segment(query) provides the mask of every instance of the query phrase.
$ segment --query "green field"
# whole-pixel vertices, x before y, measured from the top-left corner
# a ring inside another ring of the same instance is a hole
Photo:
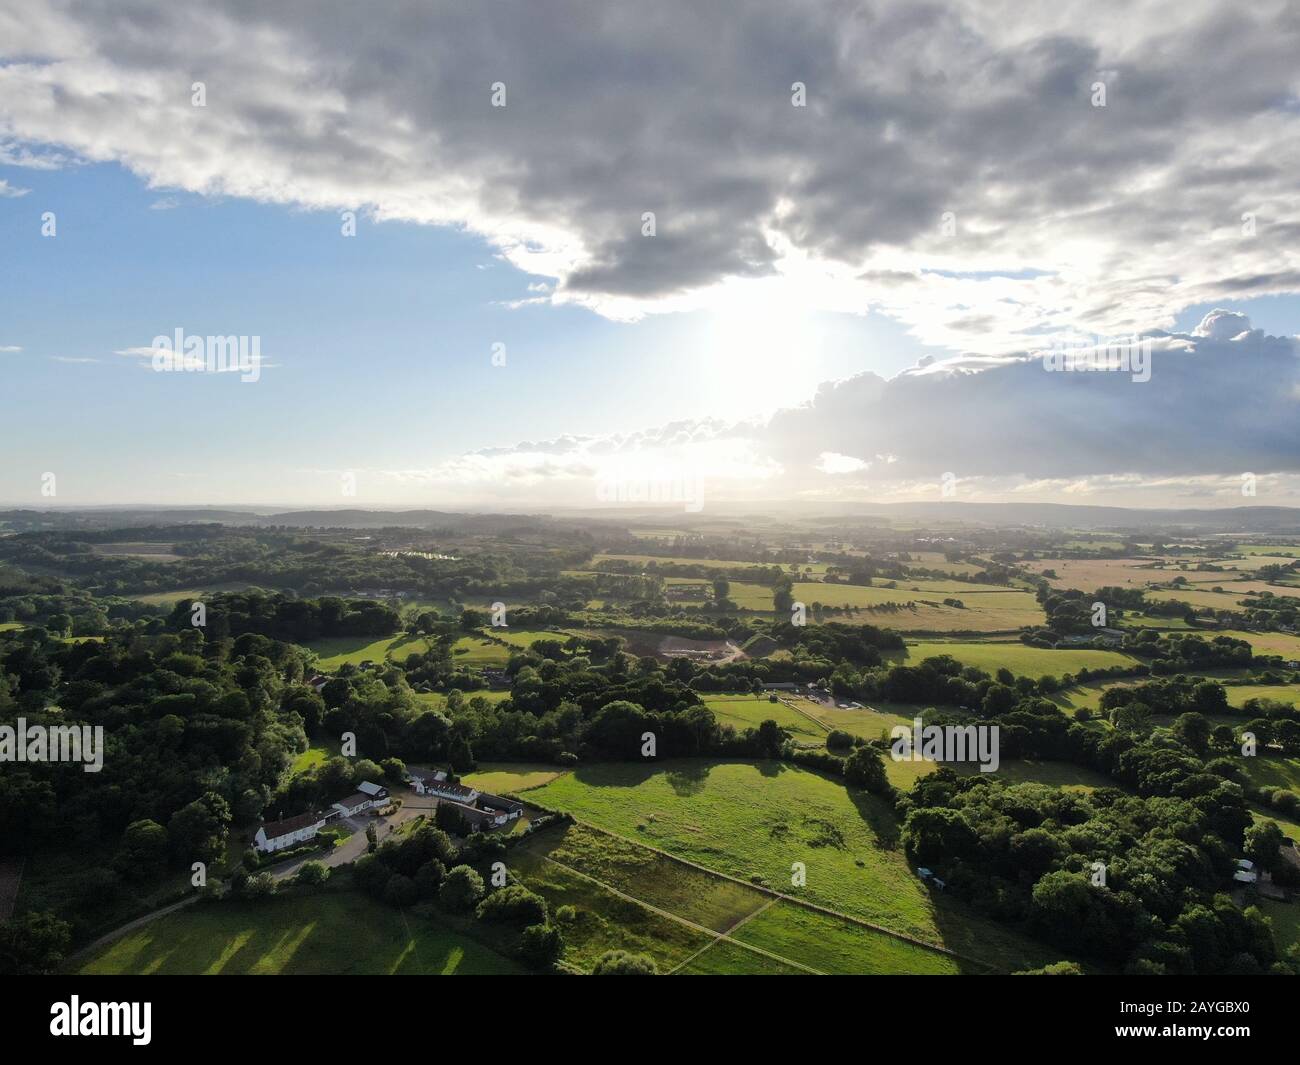
[[[704,697],[705,704],[713,713],[719,724],[731,725],[741,732],[748,728],[756,728],[765,720],[771,719],[790,733],[796,744],[803,746],[824,746],[827,730],[783,702],[770,703],[766,696],[756,697],[752,695],[709,695]]]
[[[1244,768],[1252,783],[1259,787],[1283,788],[1300,794],[1300,757],[1286,757],[1272,753],[1260,753],[1253,757],[1242,757],[1238,759],[1239,764]]]
[[[1286,659],[1300,661],[1300,636],[1277,632],[1253,632],[1233,630],[1222,630],[1207,633],[1207,638],[1222,635],[1244,640],[1250,643],[1255,654],[1282,656]]]
[[[1247,701],[1253,698],[1273,700],[1294,705],[1300,704],[1300,683],[1290,685],[1231,685],[1225,687],[1228,702],[1231,706],[1240,707]]]
[[[244,582],[229,582],[216,584],[203,588],[191,588],[172,591],[136,595],[127,597],[143,603],[158,606],[170,607],[183,600],[200,600],[207,596],[222,592],[240,592],[249,590],[257,586]]]
[[[510,689],[480,689],[461,692],[466,703],[480,697],[490,703],[495,704],[509,699],[511,695]],[[414,692],[414,696],[419,702],[433,709],[443,709],[447,704],[447,693],[435,692]]]
[[[894,817],[885,803],[806,769],[773,763],[682,761],[665,761],[654,766],[623,764],[586,766],[530,793],[530,798],[550,808],[563,809],[606,830],[745,881],[759,876],[776,890],[954,950],[1008,970],[1032,968],[1060,959],[1061,955],[1013,931],[976,916],[952,900],[934,894],[910,871],[896,842]],[[802,889],[791,886],[791,865],[797,861],[806,863],[807,885]],[[890,951],[893,945],[862,949]],[[765,927],[756,917],[756,935]],[[746,924],[735,935],[742,940]]]
[[[345,664],[358,665],[367,660],[380,665],[390,658],[401,661],[411,654],[420,654],[429,650],[428,641],[421,637],[404,634],[379,638],[363,637],[334,637],[311,641],[303,646],[319,654],[319,667],[330,672]]]
[[[780,960],[764,957],[720,938],[685,965],[669,956],[666,948],[678,943],[680,936],[658,946],[669,971],[677,966],[680,974],[800,972],[810,969],[825,973],[863,974],[896,972],[955,973],[959,963],[948,957],[834,916],[813,912],[790,902],[778,901],[754,888],[686,866],[633,841],[614,837],[579,824],[551,833],[545,833],[525,846],[531,859],[542,859],[544,867],[592,878],[609,889],[603,905],[635,899],[649,909],[731,937],[779,956]],[[523,879],[535,874],[535,865],[527,865]]]
[[[875,624],[904,631],[965,632],[1002,632],[1044,622],[1043,613],[1032,594],[1027,591],[952,581],[898,581],[896,588],[801,582],[795,583],[792,590],[795,600],[805,603],[810,609],[815,602],[834,607],[849,606],[863,608],[897,603],[898,610],[863,611],[853,615],[833,615],[830,620]],[[944,598],[958,599],[964,604],[963,608],[942,605]]]
[[[1271,921],[1275,942],[1279,951],[1284,952],[1289,948],[1300,943],[1300,902],[1293,901],[1284,902],[1261,898],[1257,904],[1263,912]]]
[[[521,763],[481,763],[478,770],[462,777],[464,783],[477,789],[498,795],[515,793],[546,784],[566,771],[548,765]]]
[[[751,763],[682,760],[645,764],[606,764],[581,767],[529,795],[545,807],[563,809],[584,820],[746,881],[757,876],[778,890],[794,893],[800,889],[811,901],[939,943],[931,901],[922,883],[911,873],[895,843],[897,827],[888,804],[876,797],[848,790],[840,783],[803,768],[772,762]],[[791,889],[791,862],[806,862],[808,887]]]
[[[154,921],[105,946],[76,970],[84,974],[352,974],[469,975],[508,974],[524,971],[516,962],[446,927],[384,905],[349,889],[332,887],[327,891],[280,896],[258,902],[200,903]]]
[[[1082,649],[1047,649],[1031,647],[1018,641],[995,642],[967,641],[909,641],[904,653],[890,655],[892,660],[915,665],[929,657],[948,655],[965,665],[979,668],[991,674],[1004,667],[1016,674],[1036,678],[1045,675],[1061,676],[1066,673],[1074,674],[1083,668],[1096,669],[1137,665],[1137,660],[1127,654],[1106,650]]]
[[[513,652],[512,647],[474,636],[464,636],[451,645],[455,663],[471,666],[504,667]]]

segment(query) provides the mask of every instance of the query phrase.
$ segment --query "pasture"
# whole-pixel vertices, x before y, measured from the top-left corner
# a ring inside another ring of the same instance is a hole
[[[498,975],[524,972],[518,963],[443,925],[386,906],[348,888],[332,886],[323,891],[288,894],[254,902],[227,901],[195,904],[136,929],[102,948],[77,968],[79,974],[155,974],[178,975],[216,974],[441,975]]]
[[[1082,668],[1095,669],[1137,665],[1137,660],[1127,654],[1106,650],[1066,648],[1062,649],[1047,649],[1031,647],[1018,641],[995,642],[967,641],[944,642],[940,641],[909,641],[904,651],[889,656],[892,661],[915,665],[930,657],[949,655],[964,665],[978,668],[992,674],[1004,667],[1017,675],[1037,678],[1046,675],[1060,676],[1066,673],[1075,674]]]
[[[802,746],[824,746],[827,730],[783,702],[770,703],[766,696],[756,697],[752,695],[704,695],[705,705],[712,711],[719,724],[731,725],[741,732],[748,728],[757,728],[765,720],[774,720],[791,734],[795,742]]]
[[[1044,622],[1043,613],[1032,594],[1023,590],[940,581],[899,581],[896,588],[804,582],[796,582],[793,587],[794,598],[811,608],[814,603],[835,607],[858,607],[861,614],[832,616],[828,620],[874,624],[903,631],[962,632],[1005,632]],[[964,607],[942,605],[945,598],[959,599]]]
[[[525,763],[488,763],[480,763],[478,770],[463,777],[463,782],[472,787],[498,795],[515,793],[544,785],[559,776],[565,771],[549,765]]]
[[[382,664],[388,659],[404,660],[408,655],[426,653],[430,647],[428,641],[421,637],[402,634],[377,638],[367,636],[353,637],[334,637],[311,641],[303,645],[318,654],[320,668],[329,671],[336,670],[344,664],[358,665],[366,661]]]

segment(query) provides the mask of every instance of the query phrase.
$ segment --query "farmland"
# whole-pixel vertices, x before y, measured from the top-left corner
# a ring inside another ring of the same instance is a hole
[[[358,665],[365,661],[381,663],[390,658],[422,653],[428,649],[428,643],[423,638],[401,634],[397,636],[374,639],[367,637],[336,637],[313,641],[306,645],[320,656],[319,664],[322,669],[332,671],[345,664]]]
[[[771,719],[790,732],[797,742],[803,745],[820,746],[824,744],[827,730],[783,702],[770,703],[766,697],[758,698],[752,695],[720,696],[709,695],[703,700],[720,724],[732,725],[739,731],[749,728],[756,728],[765,720]]]
[[[1004,667],[1019,675],[1034,677],[1077,673],[1081,668],[1096,669],[1137,665],[1137,660],[1128,655],[1112,651],[1088,649],[1047,649],[1031,647],[1017,641],[997,642],[973,642],[909,641],[903,653],[892,656],[897,660],[913,666],[930,657],[949,655],[964,665],[973,666],[990,673]]]

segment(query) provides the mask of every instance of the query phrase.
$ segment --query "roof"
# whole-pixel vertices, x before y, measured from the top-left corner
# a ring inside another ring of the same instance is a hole
[[[386,792],[386,789],[381,786],[368,781],[363,781],[358,786],[358,790],[367,795],[374,797]]]
[[[482,807],[487,806],[506,812],[523,809],[523,804],[517,801],[488,793],[480,792],[478,798],[478,805]]]
[[[266,822],[261,826],[268,839],[273,839],[288,835],[315,824],[323,820],[323,815],[317,812],[308,812],[276,822]]]
[[[350,809],[364,803],[370,802],[373,797],[362,792],[356,792],[343,799],[337,800],[335,805],[340,805]]]
[[[437,790],[450,796],[455,799],[463,798],[467,800],[480,794],[473,789],[457,784],[444,781],[434,781],[433,783]]]
[[[446,773],[442,770],[437,771],[415,768],[408,768],[407,773],[408,778],[413,779],[417,779],[423,782],[438,782],[446,780]]]

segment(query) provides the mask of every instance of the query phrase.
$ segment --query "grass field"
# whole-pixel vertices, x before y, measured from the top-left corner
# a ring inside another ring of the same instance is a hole
[[[607,887],[657,910],[716,932],[730,933],[738,942],[752,944],[794,964],[786,965],[719,939],[678,971],[682,974],[802,972],[801,966],[825,973],[864,974],[893,972],[956,973],[960,965],[951,958],[834,916],[809,911],[790,902],[778,901],[754,888],[686,866],[632,841],[613,837],[579,824],[555,833],[546,833],[526,845],[531,859],[542,859],[547,869],[560,862],[566,871],[591,877]],[[682,965],[682,959],[664,956],[669,968]]]
[[[1223,635],[1244,640],[1250,643],[1255,654],[1278,655],[1288,660],[1300,661],[1300,636],[1277,632],[1253,632],[1234,630],[1222,630],[1208,633],[1207,636]]]
[[[514,793],[541,786],[561,775],[564,771],[553,766],[527,763],[482,763],[478,770],[463,777],[464,783],[477,789],[496,794]]]
[[[452,653],[457,663],[472,666],[502,667],[507,663],[513,651],[511,647],[473,636],[464,636],[452,645]]]
[[[339,754],[337,744],[332,743],[326,744],[314,744],[305,751],[297,755],[291,767],[291,773],[295,776],[308,771],[323,764],[329,759]]]
[[[1095,669],[1135,665],[1137,660],[1128,655],[1112,651],[1085,649],[1047,649],[1031,647],[1017,641],[996,642],[964,641],[922,641],[909,643],[903,653],[890,655],[892,660],[915,665],[929,657],[949,655],[963,664],[994,673],[1003,666],[1016,674],[1036,678],[1048,674],[1058,676],[1076,673],[1082,668]]]
[[[1261,899],[1258,904],[1263,913],[1269,918],[1272,924],[1275,942],[1280,952],[1284,952],[1290,947],[1300,943],[1300,901],[1283,902],[1267,899]]]
[[[827,730],[818,726],[815,722],[782,702],[771,703],[765,696],[757,698],[752,695],[711,695],[704,697],[705,704],[714,714],[719,723],[732,725],[739,731],[749,728],[756,728],[765,720],[771,719],[791,733],[795,742],[802,746],[824,746]]]
[[[276,897],[258,902],[200,903],[157,920],[109,944],[77,969],[81,974],[352,974],[467,975],[513,974],[524,971],[516,962],[450,929],[376,902],[348,888],[331,888],[325,891]]]
[[[1235,685],[1226,687],[1227,699],[1231,706],[1239,707],[1252,698],[1268,699],[1296,705],[1300,703],[1300,683],[1291,685]]]
[[[358,665],[364,661],[369,661],[379,664],[390,658],[401,661],[411,654],[425,653],[430,647],[425,638],[403,634],[375,639],[368,637],[335,637],[312,641],[304,645],[320,656],[319,664],[322,669],[335,670],[346,664]]]
[[[235,592],[246,591],[257,586],[244,582],[228,582],[209,586],[205,588],[192,588],[130,596],[126,597],[151,605],[169,607],[185,599],[196,600],[221,592]]]
[[[1011,631],[1023,626],[1043,623],[1043,614],[1032,594],[1026,591],[951,581],[899,581],[896,588],[802,582],[795,583],[792,592],[794,598],[810,607],[818,601],[826,606],[863,608],[897,603],[899,610],[863,610],[860,614],[831,616],[829,620],[875,624],[904,631],[963,632],[988,632]],[[963,608],[941,605],[944,598],[958,599],[964,604]]]
[[[493,704],[501,702],[510,698],[511,694],[509,689],[481,689],[461,692],[466,702],[476,698],[481,698]],[[447,697],[445,693],[437,692],[415,692],[415,698],[421,703],[434,709],[443,709],[447,703]]]
[[[980,918],[946,897],[933,895],[910,871],[896,843],[894,817],[884,804],[809,770],[767,762],[668,761],[652,767],[628,764],[583,767],[531,793],[530,798],[551,808],[559,808],[635,842],[653,846],[744,881],[758,875],[777,890],[939,944],[1007,970],[1033,968],[1061,958],[1060,954],[1006,928]],[[799,939],[799,933],[765,928],[768,920],[780,925],[785,916],[770,911],[736,931],[737,940],[754,924],[753,934]],[[884,952],[855,960],[867,972],[873,964],[887,965],[892,945],[862,944],[861,950]],[[791,886],[791,864],[806,862],[807,884],[802,890]],[[906,966],[948,962],[931,954],[926,960],[904,963],[903,971],[931,971]],[[824,971],[833,952],[810,966]],[[722,963],[730,952],[725,950],[709,965]],[[700,959],[702,966],[717,947],[712,946]],[[637,880],[637,890],[649,894],[644,880]],[[772,948],[792,961],[800,958]]]
[[[808,886],[803,890],[812,901],[921,937],[939,941],[928,893],[909,869],[895,844],[896,824],[886,803],[808,770],[773,762],[746,763],[684,760],[647,764],[611,764],[582,767],[534,792],[531,797],[545,806],[562,810],[621,835],[636,839],[746,881],[757,876],[779,890],[790,891],[791,862],[807,862]]]
[[[1242,757],[1237,760],[1249,777],[1252,783],[1259,787],[1283,788],[1300,794],[1300,757],[1287,757],[1272,753],[1266,754],[1261,753],[1253,757]]]

